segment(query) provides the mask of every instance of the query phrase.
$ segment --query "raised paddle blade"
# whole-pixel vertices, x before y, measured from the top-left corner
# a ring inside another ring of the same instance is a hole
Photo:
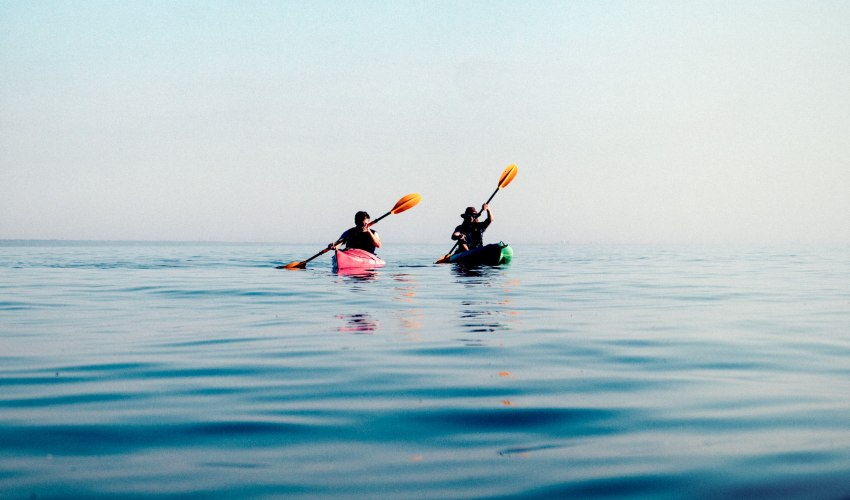
[[[395,205],[391,211],[392,214],[397,214],[405,211],[415,206],[420,203],[422,196],[418,193],[411,193],[401,198]]]
[[[411,193],[401,198],[390,211],[369,223],[369,227],[379,222],[386,217],[392,214],[397,214],[405,211],[417,205],[421,200],[421,196],[417,193]]]
[[[518,169],[514,163],[509,166],[505,168],[499,181],[498,188],[501,189],[505,187],[512,182],[512,181],[516,176],[518,172]]]
[[[510,184],[517,174],[518,170],[515,164],[511,164],[504,170],[500,178],[499,183],[497,187],[485,203],[485,204],[489,204],[490,202],[498,192],[509,184]]]

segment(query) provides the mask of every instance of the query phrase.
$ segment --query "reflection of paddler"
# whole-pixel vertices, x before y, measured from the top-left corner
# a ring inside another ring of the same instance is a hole
[[[339,331],[344,332],[374,332],[377,328],[377,322],[372,319],[368,314],[353,314],[349,315],[341,315],[336,317],[345,320],[346,325],[339,328]]]

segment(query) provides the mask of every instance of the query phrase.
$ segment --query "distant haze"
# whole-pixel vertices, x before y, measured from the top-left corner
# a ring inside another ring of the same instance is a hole
[[[352,224],[357,209],[379,217],[406,193],[421,192],[423,203],[376,226],[385,242],[446,242],[466,205],[478,206],[492,193],[505,166],[516,162],[519,176],[491,202],[496,220],[486,238],[514,242],[850,242],[850,1],[619,1],[271,2],[261,1],[39,2],[4,0],[0,2],[0,239],[204,240],[327,243]]]

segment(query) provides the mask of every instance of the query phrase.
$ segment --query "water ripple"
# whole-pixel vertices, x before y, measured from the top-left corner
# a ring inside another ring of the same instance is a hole
[[[272,267],[316,253],[312,245],[0,245],[0,498],[750,498],[844,498],[850,491],[850,435],[847,431],[850,384],[850,254],[847,250],[699,249],[587,246],[518,246],[511,266],[465,269],[431,264],[445,246],[387,246],[387,267],[363,277],[333,274],[328,260],[316,259],[305,272],[285,272]]]

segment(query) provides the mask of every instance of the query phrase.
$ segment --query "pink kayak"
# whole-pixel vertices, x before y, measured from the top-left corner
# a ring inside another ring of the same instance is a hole
[[[348,249],[346,250],[336,250],[332,260],[334,270],[366,270],[378,268],[384,266],[385,262],[373,254],[367,251],[359,249]]]

